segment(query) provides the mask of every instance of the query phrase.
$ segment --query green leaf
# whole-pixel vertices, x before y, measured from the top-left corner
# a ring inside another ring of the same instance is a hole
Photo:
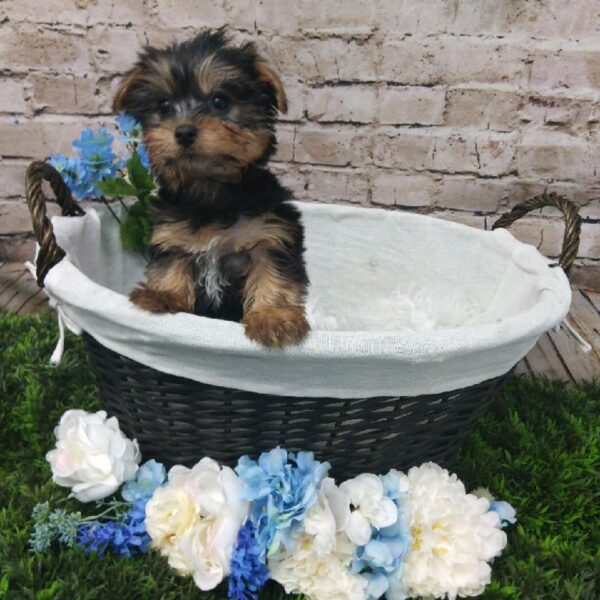
[[[143,223],[140,219],[129,217],[121,224],[120,230],[122,243],[126,249],[138,252],[142,252],[145,247],[144,241],[145,235]]]
[[[138,153],[134,152],[131,158],[126,163],[128,175],[131,182],[138,192],[149,192],[153,190],[155,186],[153,178],[149,170],[142,165],[141,159]]]
[[[139,252],[143,252],[149,244],[151,232],[151,224],[148,215],[148,204],[143,201],[137,201],[129,207],[128,215],[121,225],[120,232],[123,245],[127,249]]]
[[[116,178],[106,178],[99,182],[95,183],[95,187],[106,197],[111,198],[119,196],[137,196],[137,190],[128,182],[122,177]]]

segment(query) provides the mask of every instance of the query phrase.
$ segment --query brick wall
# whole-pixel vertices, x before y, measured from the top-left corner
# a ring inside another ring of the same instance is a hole
[[[30,257],[29,219],[22,198],[24,169],[29,160],[57,151],[66,151],[81,127],[107,122],[112,90],[141,45],[185,38],[202,27],[230,24],[238,37],[255,39],[277,66],[287,85],[291,108],[279,126],[279,150],[273,166],[299,198],[330,202],[350,202],[423,212],[488,228],[497,214],[520,201],[549,187],[576,200],[584,218],[578,276],[600,283],[600,6],[597,0],[313,0],[119,0],[0,0],[0,260]],[[562,222],[551,210],[514,226],[515,235],[538,245],[546,254],[557,255],[562,237]]]

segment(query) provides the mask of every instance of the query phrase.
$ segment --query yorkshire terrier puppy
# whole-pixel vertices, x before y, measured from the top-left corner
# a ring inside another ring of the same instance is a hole
[[[151,261],[146,272],[147,281],[132,291],[129,299],[138,306],[152,312],[186,311],[210,317],[242,322],[248,337],[272,348],[299,343],[309,331],[304,305],[308,282],[303,255],[303,229],[297,209],[289,203],[291,195],[265,166],[276,147],[274,128],[277,111],[286,112],[286,98],[282,83],[251,42],[235,47],[222,29],[202,33],[189,41],[162,49],[147,47],[119,86],[112,109],[127,112],[140,121],[145,145],[161,190],[152,212]]]

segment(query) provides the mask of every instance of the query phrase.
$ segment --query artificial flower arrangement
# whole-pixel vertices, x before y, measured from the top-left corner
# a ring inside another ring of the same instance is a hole
[[[501,553],[508,539],[502,528],[516,521],[514,509],[506,502],[493,501],[489,493],[468,494],[459,478],[431,462],[404,472],[393,470],[382,476],[366,473],[339,484],[327,476],[330,464],[317,461],[312,452],[291,453],[279,447],[261,455],[257,461],[244,455],[233,470],[205,456],[192,468],[173,466],[167,474],[164,466],[151,459],[142,465],[138,445],[123,434],[116,418],[108,418],[105,412],[66,411],[55,429],[56,448],[46,454],[56,484],[72,489],[70,496],[84,503],[96,502],[101,513],[86,517],[60,509],[51,511],[47,503],[37,505],[33,512],[35,527],[30,543],[35,552],[45,551],[54,540],[102,555],[108,551],[124,558],[156,550],[182,575],[191,576],[200,590],[211,590],[228,577],[228,597],[237,600],[257,600],[259,591],[269,578],[279,582],[288,593],[301,593],[314,600],[374,600],[383,596],[395,600],[413,597],[451,598],[480,595],[491,579],[490,562]],[[105,500],[119,491],[122,499]]]
[[[48,161],[62,176],[65,183],[77,200],[95,200],[104,203],[120,226],[121,239],[125,248],[143,253],[150,239],[151,227],[148,210],[157,193],[157,186],[151,171],[150,163],[146,149],[141,139],[141,127],[134,118],[122,112],[115,120],[123,152],[118,157],[113,148],[114,136],[103,126],[97,131],[87,128],[82,131],[80,137],[71,144],[76,155],[68,157],[62,154],[53,154]],[[126,218],[120,218],[111,207],[111,202],[119,202],[122,206]],[[135,198],[134,202],[124,202],[124,198]]]

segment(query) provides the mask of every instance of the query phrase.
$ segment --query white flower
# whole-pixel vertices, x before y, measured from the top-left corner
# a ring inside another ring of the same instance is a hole
[[[427,463],[419,467],[410,468],[408,475],[397,474],[408,482],[409,496],[400,500],[409,520],[412,538],[411,548],[405,560],[402,583],[410,596],[440,597],[475,596],[480,595],[491,579],[491,569],[488,561],[499,554],[506,544],[506,534],[500,530],[498,514],[490,510],[489,500],[466,493],[463,483],[444,469],[432,463]]]
[[[230,467],[221,467],[213,460],[205,457],[191,469],[181,466],[175,466],[170,470],[167,485],[157,489],[146,506],[146,526],[154,547],[167,557],[170,565],[182,574],[191,574],[200,590],[211,590],[228,574],[231,556],[239,530],[247,516],[248,504],[241,499],[242,483]]]
[[[304,521],[304,531],[299,537],[293,552],[287,554],[280,558],[269,560],[269,568],[272,578],[280,583],[288,593],[302,593],[312,600],[364,600],[366,583],[363,578],[350,572],[348,568],[356,548],[349,540],[344,531],[350,517],[349,499],[346,493],[335,486],[334,481],[328,478],[321,483],[316,503],[307,511]]]
[[[339,488],[348,494],[351,503],[355,508],[346,527],[346,532],[350,540],[358,546],[366,545],[371,537],[372,527],[379,529],[392,525],[396,522],[398,515],[397,507],[392,499],[384,495],[384,488],[382,482],[375,474],[362,474],[354,478],[342,483]]]
[[[56,448],[46,453],[46,459],[50,464],[54,482],[61,486],[72,488],[71,495],[81,502],[89,502],[103,498],[115,492],[121,484],[135,476],[141,457],[137,442],[129,440],[120,430],[117,419],[113,417],[108,419],[105,411],[91,413],[81,410],[68,410],[63,415],[54,431],[57,442]]]

